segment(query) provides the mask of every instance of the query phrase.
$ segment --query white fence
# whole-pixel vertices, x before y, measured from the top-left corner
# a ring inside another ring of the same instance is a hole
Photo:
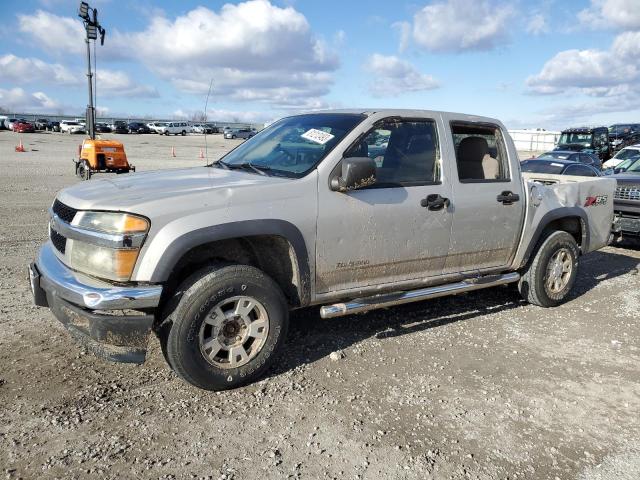
[[[521,130],[510,130],[508,131],[512,138],[518,151],[537,152],[549,151],[554,149],[562,132],[553,131],[530,129],[523,129]]]

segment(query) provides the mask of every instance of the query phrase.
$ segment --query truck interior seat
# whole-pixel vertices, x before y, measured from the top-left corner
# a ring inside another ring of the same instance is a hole
[[[486,140],[481,137],[471,136],[463,139],[458,147],[457,156],[458,162],[459,178],[462,180],[482,180],[499,178],[500,172],[500,166],[498,160],[492,157],[489,152],[489,148]]]

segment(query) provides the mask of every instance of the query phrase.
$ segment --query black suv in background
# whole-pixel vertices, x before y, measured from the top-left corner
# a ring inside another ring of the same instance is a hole
[[[611,148],[609,138],[609,130],[605,127],[580,127],[563,130],[555,150],[584,152],[596,154],[603,161],[611,158]]]
[[[144,134],[152,133],[150,129],[146,124],[139,122],[130,122],[128,125],[129,133],[133,133]]]
[[[127,134],[129,133],[129,129],[128,124],[124,121],[114,121],[112,129],[113,133],[123,134]]]

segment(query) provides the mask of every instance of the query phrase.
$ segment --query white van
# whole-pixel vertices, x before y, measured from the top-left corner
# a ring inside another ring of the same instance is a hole
[[[157,132],[160,134],[170,135],[171,134],[178,135],[180,134],[184,136],[188,133],[192,133],[192,127],[188,123],[184,122],[169,122],[157,127]]]

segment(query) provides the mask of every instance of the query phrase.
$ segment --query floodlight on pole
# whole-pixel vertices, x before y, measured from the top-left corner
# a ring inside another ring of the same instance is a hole
[[[98,39],[98,32],[100,35],[101,45],[104,45],[104,40],[106,32],[104,28],[98,22],[98,10],[90,7],[88,3],[83,1],[79,4],[78,15],[83,21],[86,33],[85,41],[87,48],[87,73],[89,92],[89,103],[86,116],[88,131],[91,139],[95,139],[95,111],[93,97],[93,74],[91,68],[91,64],[90,41]]]
[[[78,11],[78,16],[86,21],[89,20],[89,7],[88,3],[84,2],[81,2]]]

